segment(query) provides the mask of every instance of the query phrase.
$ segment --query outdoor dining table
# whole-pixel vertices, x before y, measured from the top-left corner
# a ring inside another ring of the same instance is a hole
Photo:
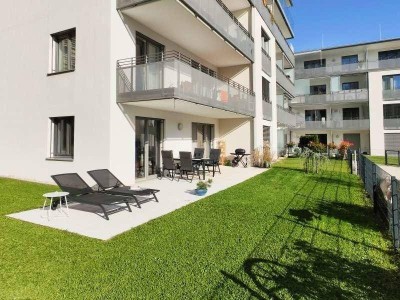
[[[200,159],[192,158],[192,163],[199,163],[197,164],[201,163],[202,167],[202,172],[203,180],[205,180],[205,166],[206,162],[210,161],[210,158],[202,158]],[[174,161],[180,161],[180,158],[174,158]]]

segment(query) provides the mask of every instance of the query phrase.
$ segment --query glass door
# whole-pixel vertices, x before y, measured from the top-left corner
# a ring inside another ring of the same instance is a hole
[[[136,179],[144,178],[144,179],[157,174],[161,165],[161,150],[163,138],[164,125],[164,121],[159,119],[151,119],[139,117],[136,117],[136,132],[135,147],[136,151],[135,156],[135,169]]]
[[[196,148],[204,148],[204,157],[209,157],[210,153],[210,149],[212,148],[212,142],[214,138],[214,125],[210,124],[194,123],[192,123],[192,133],[193,149]]]

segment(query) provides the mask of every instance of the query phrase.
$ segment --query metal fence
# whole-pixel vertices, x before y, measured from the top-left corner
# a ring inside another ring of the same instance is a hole
[[[359,155],[357,151],[348,151],[347,160],[352,173],[359,175],[364,184],[364,187],[368,195],[373,202],[374,208],[374,212],[380,217],[393,240],[393,245],[396,251],[398,251],[400,246],[400,237],[399,233],[400,229],[399,218],[399,189],[400,185],[398,180],[364,155]]]

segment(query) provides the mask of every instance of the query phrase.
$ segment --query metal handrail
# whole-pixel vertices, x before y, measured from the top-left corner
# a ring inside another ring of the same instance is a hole
[[[279,104],[277,104],[278,109],[280,109],[286,112],[295,116],[298,115],[292,111],[291,108],[286,108]]]
[[[270,60],[271,58],[267,51],[263,48],[261,48],[263,54],[266,55]]]
[[[191,67],[220,80],[227,83],[231,86],[241,91],[250,95],[255,96],[254,90],[249,89],[227,77],[223,76],[199,63],[191,58],[175,50],[170,50],[172,51],[160,52],[153,55],[147,55],[141,56],[122,59],[117,61],[117,68],[124,68],[139,65],[164,61],[176,59],[186,64],[191,66]]]
[[[223,0],[216,0],[216,1],[223,9],[232,19],[246,35],[254,42],[254,38],[253,37],[250,33],[239,21],[233,14],[229,9],[222,1]]]
[[[277,69],[289,80],[293,85],[294,83],[289,75],[288,75],[282,70],[280,66],[276,65]]]
[[[344,90],[336,91],[332,91],[328,93],[322,94],[299,94],[295,97],[310,96],[326,96],[330,95],[351,93],[362,92],[368,91],[368,89],[352,89],[350,90]]]

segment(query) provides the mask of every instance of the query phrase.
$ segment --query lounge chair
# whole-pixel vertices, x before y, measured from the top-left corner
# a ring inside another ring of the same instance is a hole
[[[179,152],[180,156],[180,178],[183,178],[183,174],[186,174],[186,178],[192,182],[194,177],[195,173],[200,177],[198,166],[197,164],[193,164],[192,156],[191,152]],[[189,179],[189,175],[192,175],[191,179]]]
[[[206,161],[205,166],[207,167],[207,171],[210,172],[209,166],[210,167],[212,167],[213,177],[215,176],[216,168],[218,168],[218,172],[221,174],[220,168],[220,164],[219,162],[221,153],[221,149],[211,149],[210,151],[210,155],[209,160]]]
[[[107,211],[104,206],[107,205],[112,205],[125,203],[127,207],[130,212],[132,211],[129,205],[130,197],[117,196],[94,191],[77,173],[69,173],[56,175],[51,176],[51,177],[61,189],[61,190],[65,192],[69,192],[68,201],[96,206],[99,206],[102,210],[104,214],[105,219],[109,220],[108,214],[115,211],[121,209],[114,209],[110,211]]]
[[[161,178],[164,177],[164,171],[167,170],[169,175],[173,181],[174,179],[176,174],[177,168],[174,161],[173,154],[172,150],[163,150],[162,152],[161,150],[162,158],[162,162],[163,166],[161,172]]]
[[[158,201],[156,194],[160,190],[152,189],[131,189],[131,187],[125,185],[115,176],[107,169],[100,169],[96,170],[88,171],[88,173],[98,185],[100,191],[105,193],[113,195],[126,196],[132,198],[136,203],[139,208],[141,208],[140,203],[138,197],[145,197],[146,201],[154,199],[157,203]]]

